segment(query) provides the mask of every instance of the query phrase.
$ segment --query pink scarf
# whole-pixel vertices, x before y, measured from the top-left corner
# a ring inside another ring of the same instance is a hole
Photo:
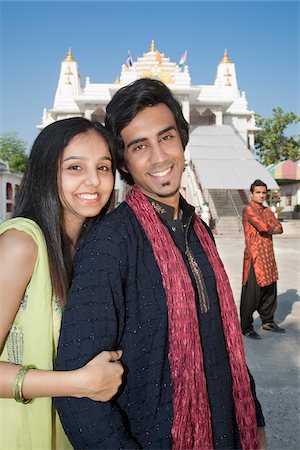
[[[127,195],[126,200],[146,234],[151,244],[156,261],[160,269],[167,300],[168,314],[169,358],[173,388],[173,403],[174,415],[172,431],[172,449],[177,450],[213,450],[210,407],[208,400],[199,330],[194,291],[188,272],[180,252],[174,243],[168,231],[158,217],[150,203],[138,188],[134,187]],[[246,366],[241,332],[236,309],[228,278],[215,246],[201,221],[194,215],[192,219],[193,226],[214,271],[220,303],[221,315],[233,382],[233,395],[237,422],[243,450],[257,449],[257,429],[254,403],[248,374]]]

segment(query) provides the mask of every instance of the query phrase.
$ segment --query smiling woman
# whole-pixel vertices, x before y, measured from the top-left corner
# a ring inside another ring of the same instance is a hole
[[[91,130],[84,134],[80,134],[74,137],[70,143],[64,150],[61,160],[61,164],[59,174],[59,195],[62,207],[63,221],[66,232],[75,247],[77,239],[85,219],[97,216],[108,202],[112,192],[114,183],[114,176],[112,168],[112,158],[107,141],[96,130]]]
[[[58,339],[61,317],[72,275],[72,266],[75,250],[88,228],[105,214],[109,205],[114,183],[115,167],[111,152],[114,142],[109,132],[100,124],[78,117],[55,122],[44,129],[34,143],[20,189],[13,218],[0,225],[0,352],[0,447],[19,449],[66,449],[71,447],[63,431],[56,412],[53,407],[51,396],[86,397],[94,400],[107,401],[116,393],[121,383],[123,369],[119,361],[122,351],[102,352],[80,369],[63,372],[53,372],[53,365]],[[30,402],[30,406],[20,405]]]

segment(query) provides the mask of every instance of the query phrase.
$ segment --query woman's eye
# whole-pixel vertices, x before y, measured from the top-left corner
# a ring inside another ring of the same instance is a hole
[[[77,171],[81,170],[81,166],[77,165],[71,165],[73,166],[69,166],[68,169],[68,170],[72,170]]]
[[[99,165],[98,170],[103,171],[110,171],[111,169],[111,167],[105,166],[100,166]]]

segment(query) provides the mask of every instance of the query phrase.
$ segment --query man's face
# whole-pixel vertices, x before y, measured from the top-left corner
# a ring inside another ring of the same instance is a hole
[[[252,199],[252,201],[256,203],[261,204],[266,200],[266,187],[264,186],[255,186],[252,195],[251,193]]]
[[[136,115],[136,116],[121,132],[121,136],[124,142],[124,154],[126,165],[125,169],[130,173],[136,186],[145,194],[157,200],[165,203],[176,208],[178,205],[180,184],[184,166],[184,154],[179,132],[177,128],[175,119],[170,109],[164,104],[161,103],[151,107],[146,107]]]

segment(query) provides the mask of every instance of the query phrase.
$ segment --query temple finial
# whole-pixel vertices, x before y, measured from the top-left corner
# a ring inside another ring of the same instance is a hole
[[[66,61],[70,62],[71,61],[75,61],[75,60],[72,53],[71,47],[69,47],[68,54],[64,61]]]
[[[150,51],[155,52],[156,50],[154,40],[152,40],[151,45]]]
[[[231,59],[230,59],[228,54],[227,49],[225,49],[223,57],[221,61],[220,60],[220,64],[225,64],[232,63]]]

